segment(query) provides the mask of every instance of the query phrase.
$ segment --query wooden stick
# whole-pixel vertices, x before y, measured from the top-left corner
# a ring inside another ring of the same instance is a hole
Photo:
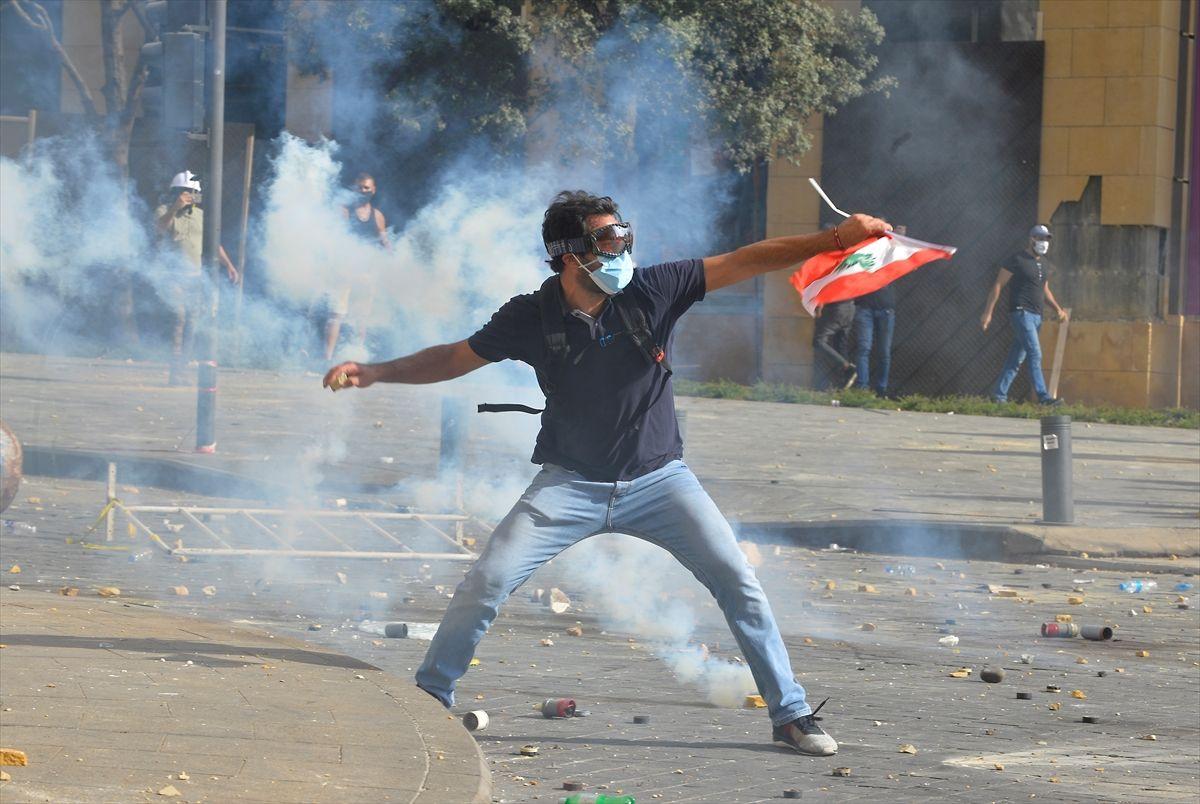
[[[1057,397],[1066,340],[1071,320],[1071,308],[1064,308],[1067,314],[1067,319],[1059,324],[1055,349],[1053,369],[1049,386],[1050,397]]]

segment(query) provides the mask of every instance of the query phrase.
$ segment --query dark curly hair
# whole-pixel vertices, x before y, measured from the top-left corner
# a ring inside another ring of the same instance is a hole
[[[544,244],[583,237],[585,233],[585,219],[592,215],[610,214],[615,216],[620,220],[617,204],[609,196],[597,196],[582,190],[560,192],[546,210],[543,221],[542,234]],[[548,263],[555,274],[563,270],[562,254],[551,257]]]

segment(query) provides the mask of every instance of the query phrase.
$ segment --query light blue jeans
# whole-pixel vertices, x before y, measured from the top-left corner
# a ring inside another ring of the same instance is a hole
[[[453,704],[456,681],[465,673],[476,647],[498,614],[499,607],[537,568],[583,538],[603,532],[625,533],[664,547],[714,595],[749,667],[774,725],[782,725],[810,712],[805,691],[794,676],[782,637],[760,584],[735,539],[732,529],[689,468],[679,460],[629,482],[591,482],[560,466],[546,465],[491,535],[484,550],[456,590],[416,677],[417,685],[449,706]]]
[[[1000,402],[1007,401],[1009,390],[1027,356],[1029,360],[1029,369],[1034,390],[1039,401],[1044,402],[1051,398],[1045,382],[1042,366],[1042,353],[1038,335],[1043,317],[1029,311],[1019,309],[1010,313],[1010,320],[1014,335],[1012,345],[1002,372],[992,393],[993,400]]]
[[[857,376],[856,387],[864,389],[871,388],[880,396],[886,395],[889,381],[891,354],[895,320],[895,310],[890,308],[872,308],[860,306],[856,308],[854,317],[855,357]],[[877,372],[874,383],[870,382],[870,360],[872,345],[877,342],[878,346]]]

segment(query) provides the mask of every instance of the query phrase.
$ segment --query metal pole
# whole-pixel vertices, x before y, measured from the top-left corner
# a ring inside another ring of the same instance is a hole
[[[114,537],[114,503],[117,499],[116,494],[117,466],[115,462],[109,462],[107,466],[107,487],[106,524],[106,542],[112,542]]]
[[[468,405],[461,399],[443,396],[441,410],[441,427],[439,473],[442,483],[452,483],[454,496],[453,504],[457,510],[461,510],[463,501],[463,470],[467,429]]]
[[[209,172],[205,194],[210,200],[205,209],[204,261],[210,281],[210,300],[205,332],[201,339],[202,349],[198,377],[196,453],[213,453],[216,449],[215,420],[218,343],[218,302],[219,296],[223,154],[227,0],[210,0],[210,28],[212,39],[212,56],[210,65]]]
[[[1041,457],[1043,500],[1043,522],[1057,524],[1071,524],[1073,519],[1072,457],[1071,416],[1049,416],[1041,418]]]

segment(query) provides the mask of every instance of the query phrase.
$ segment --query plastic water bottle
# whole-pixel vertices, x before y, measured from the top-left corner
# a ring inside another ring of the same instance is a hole
[[[1158,584],[1152,580],[1138,580],[1130,580],[1119,584],[1119,590],[1129,593],[1138,593],[1155,589]]]
[[[0,523],[2,523],[3,532],[7,534],[29,534],[36,533],[37,529],[36,526],[29,523],[8,519],[3,519]]]
[[[578,793],[567,797],[562,804],[636,804],[634,797],[629,795],[583,794],[585,793]]]
[[[1180,582],[1175,585],[1174,590],[1177,592],[1185,592],[1193,589],[1193,585],[1189,583],[1185,582]]]

